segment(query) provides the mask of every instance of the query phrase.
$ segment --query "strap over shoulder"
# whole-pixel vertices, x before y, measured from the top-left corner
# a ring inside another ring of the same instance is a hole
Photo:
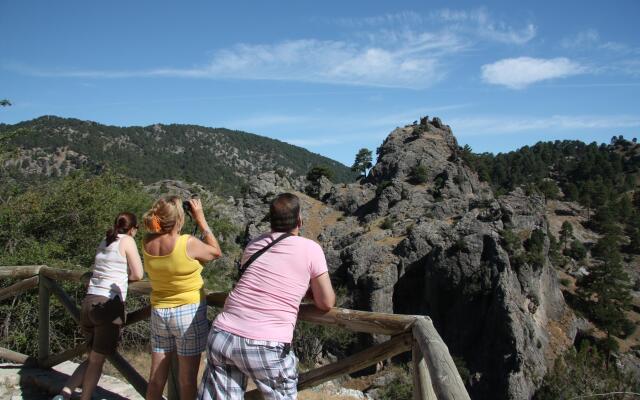
[[[288,232],[283,234],[255,253],[242,265],[240,266],[239,271],[239,280],[244,273],[253,262],[263,254],[269,250],[272,246],[285,239],[294,235]]]

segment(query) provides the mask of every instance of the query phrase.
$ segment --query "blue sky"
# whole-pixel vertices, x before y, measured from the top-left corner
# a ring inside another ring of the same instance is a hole
[[[639,1],[593,2],[523,2],[325,1],[218,2],[210,1],[173,2],[163,1],[0,1],[0,25],[4,34],[0,44],[0,98],[10,99],[14,105],[0,110],[0,122],[13,123],[49,114],[123,126],[159,123],[185,123],[244,130],[286,141],[349,164],[360,147],[375,149],[392,129],[412,122],[422,115],[437,116],[451,126],[461,144],[468,144],[476,151],[503,152],[542,140],[569,139],[606,142],[614,135],[640,136],[640,31],[636,24],[640,11]]]

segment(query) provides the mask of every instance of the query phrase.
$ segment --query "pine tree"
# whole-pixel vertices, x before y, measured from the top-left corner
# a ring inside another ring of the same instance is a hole
[[[545,179],[538,184],[538,189],[544,195],[545,202],[550,199],[557,199],[559,195],[559,189],[555,181],[549,179]]]
[[[358,152],[355,158],[354,164],[351,166],[352,171],[357,172],[362,176],[366,176],[367,172],[372,166],[372,152],[365,148],[361,148]]]
[[[592,266],[589,274],[580,280],[577,293],[583,304],[585,310],[594,322],[606,332],[608,337],[621,334],[626,320],[624,311],[629,309],[631,302],[629,277],[624,270],[620,253],[618,249],[620,239],[612,235],[607,235],[598,241],[592,252],[601,262]]]
[[[594,192],[593,182],[589,180],[585,182],[582,186],[580,196],[580,202],[587,207],[587,220],[590,221],[591,215],[592,200]]]
[[[582,279],[578,290],[578,294],[587,305],[588,312],[597,324],[610,335],[620,335],[622,330],[625,317],[624,311],[629,309],[631,300],[629,278],[623,268],[621,263],[613,260],[608,260],[603,263],[592,267],[590,270],[590,274]]]
[[[560,241],[563,245],[564,250],[568,249],[567,248],[567,244],[570,242],[569,241],[573,239],[573,228],[572,224],[568,221],[564,221],[559,232],[560,237]]]
[[[632,201],[628,195],[623,194],[617,204],[616,211],[617,217],[619,222],[624,223],[631,218],[634,211]]]
[[[333,173],[329,167],[322,165],[318,166],[315,166],[311,169],[309,171],[306,176],[306,179],[312,182],[318,182],[322,176],[326,177],[327,179],[332,180],[333,178]]]

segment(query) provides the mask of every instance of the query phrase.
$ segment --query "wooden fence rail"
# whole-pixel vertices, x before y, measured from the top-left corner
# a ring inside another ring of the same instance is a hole
[[[389,340],[330,364],[300,374],[298,388],[305,389],[338,377],[358,371],[405,352],[411,352],[413,363],[413,397],[417,400],[463,400],[470,399],[448,349],[428,317],[380,313],[334,308],[327,312],[320,311],[311,304],[303,304],[300,308],[298,319],[317,324],[340,327],[355,332],[389,335]],[[42,265],[30,266],[0,266],[0,279],[9,278],[20,281],[0,289],[0,301],[20,294],[27,290],[38,287],[38,353],[36,357],[22,354],[0,347],[0,358],[20,364],[35,364],[46,369],[81,355],[87,350],[83,344],[56,354],[50,354],[49,341],[49,298],[54,295],[77,323],[79,319],[79,310],[77,305],[64,291],[58,282],[63,281],[86,282],[91,274],[86,272],[52,268]],[[107,359],[143,397],[146,391],[147,381],[117,352]],[[126,326],[150,318],[150,305],[127,314]],[[213,292],[206,295],[208,306],[222,307],[228,293]],[[148,296],[151,290],[149,283],[144,281],[129,284],[129,292]],[[169,395],[170,400],[178,398],[178,391],[170,386]],[[247,398],[259,398],[259,394],[255,391],[247,393]]]

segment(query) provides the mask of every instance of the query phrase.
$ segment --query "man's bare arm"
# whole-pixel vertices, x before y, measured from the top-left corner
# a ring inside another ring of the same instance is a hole
[[[321,310],[326,311],[330,310],[331,308],[335,306],[335,294],[328,273],[324,273],[315,278],[311,279],[311,289],[313,296],[313,300],[316,307]]]

